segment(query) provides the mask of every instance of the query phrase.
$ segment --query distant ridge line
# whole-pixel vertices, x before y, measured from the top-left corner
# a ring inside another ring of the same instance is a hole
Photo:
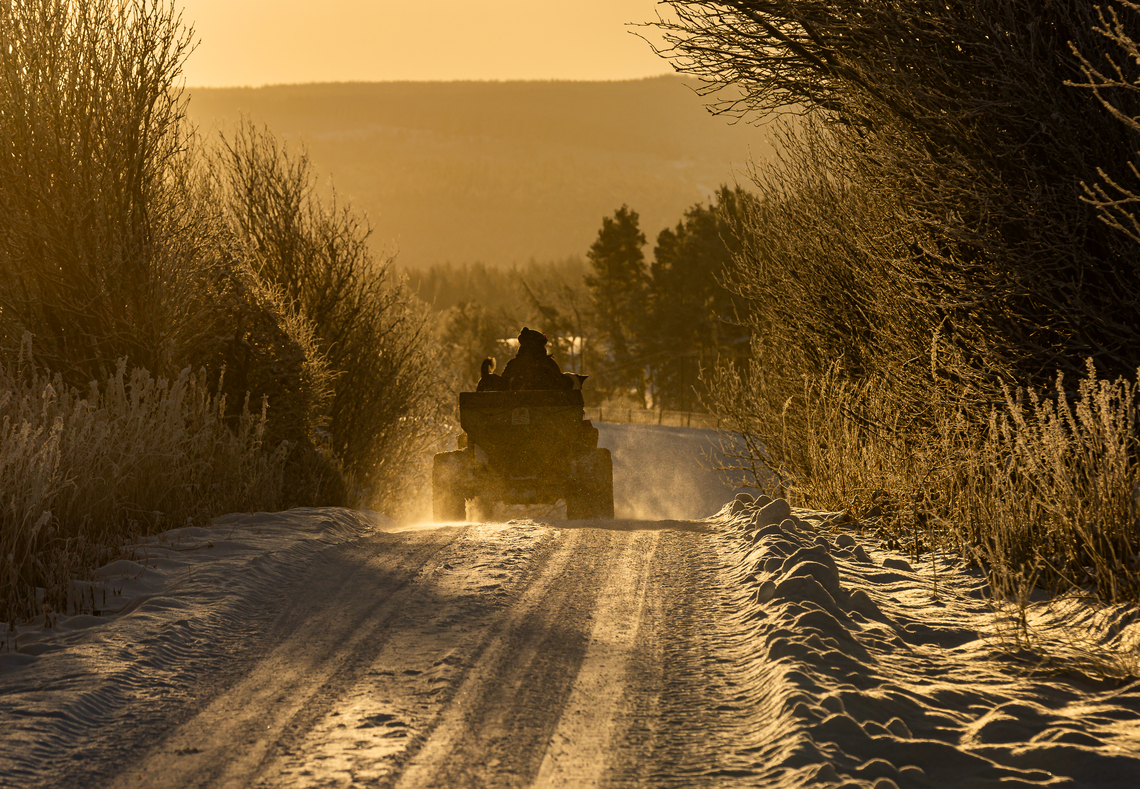
[[[324,184],[333,183],[341,200],[366,214],[373,226],[373,251],[378,257],[398,248],[398,264],[412,270],[447,262],[484,262],[497,267],[585,255],[605,217],[624,204],[638,211],[650,248],[661,229],[675,225],[689,207],[707,200],[721,184],[734,184],[752,157],[767,157],[771,150],[761,130],[709,115],[691,77],[666,74],[630,80],[419,81],[302,83],[269,86],[189,89],[188,115],[205,133],[234,128],[241,117],[268,128],[294,151],[296,142],[303,143]]]
[[[255,90],[281,88],[322,86],[369,85],[413,85],[436,84],[444,85],[465,84],[596,84],[631,83],[670,79],[685,83],[700,84],[700,80],[694,77],[673,73],[664,73],[657,75],[629,78],[601,79],[572,79],[568,78],[532,79],[464,79],[440,80],[436,79],[424,80],[401,79],[393,80],[345,80],[281,83],[267,83],[260,85],[189,85],[185,88],[189,93],[198,90]]]

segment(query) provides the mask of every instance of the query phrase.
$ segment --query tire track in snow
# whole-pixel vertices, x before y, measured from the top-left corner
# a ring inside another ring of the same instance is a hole
[[[389,632],[387,626],[441,552],[463,532],[458,529],[441,529],[415,535],[389,535],[351,545],[349,557],[327,557],[313,568],[306,594],[282,615],[279,643],[234,686],[224,690],[196,716],[172,732],[138,763],[123,771],[110,785],[117,787],[246,787],[284,733],[313,714],[306,708],[332,702],[320,692],[348,681],[348,677],[367,666],[366,655],[375,653]],[[330,600],[345,599],[345,605],[329,607]],[[368,600],[363,606],[351,604],[353,600]]]
[[[778,742],[781,734],[762,713],[759,717],[748,705],[748,690],[765,684],[755,676],[757,667],[740,660],[747,647],[747,632],[736,611],[739,605],[725,575],[727,567],[713,537],[676,531],[663,533],[648,580],[643,618],[626,683],[627,707],[623,712],[623,735],[600,786],[701,787],[766,786],[752,764],[756,757],[741,754],[742,748],[764,731]]]
[[[718,786],[756,776],[731,753],[745,722],[732,705],[739,672],[733,665],[736,626],[727,620],[721,558],[711,537],[687,523],[620,522],[569,528],[526,522],[435,529],[368,540],[333,552],[312,569],[303,600],[294,601],[279,618],[277,642],[242,680],[203,705],[198,716],[176,729],[116,781],[113,786],[259,787],[376,786],[418,787],[613,786]]]
[[[545,787],[576,787],[597,786],[608,770],[615,743],[619,742],[620,711],[628,706],[629,700],[623,692],[645,612],[651,565],[655,560],[661,532],[636,533],[629,538],[609,580],[599,594],[590,641],[576,681],[540,767],[536,783]]]
[[[488,524],[472,526],[442,554],[428,581],[404,602],[402,612],[389,623],[389,637],[353,686],[341,688],[338,700],[314,726],[281,739],[277,755],[260,771],[256,785],[268,787],[387,785],[428,738],[472,667],[477,665],[499,631],[507,609],[547,572],[551,557],[558,555],[559,532],[524,521],[520,524]]]
[[[0,719],[3,723],[3,745],[0,749],[0,786],[71,788],[101,786],[139,755],[141,741],[148,745],[195,714],[203,702],[239,679],[244,669],[265,652],[270,631],[297,583],[324,554],[342,552],[346,542],[374,539],[374,519],[338,509],[301,509],[285,513],[232,514],[215,520],[208,529],[177,529],[137,545],[136,561],[118,560],[109,567],[129,568],[129,580],[111,573],[130,604],[116,615],[71,617],[45,644],[53,649],[38,656],[4,655],[28,659],[27,664],[0,666]],[[178,571],[157,569],[181,538],[168,539],[187,530],[218,544],[209,560],[198,550],[199,563],[187,562]]]
[[[488,642],[440,716],[437,724],[399,777],[397,788],[529,785],[537,772],[587,650],[588,622],[596,603],[600,582],[615,563],[611,544],[626,537],[615,532],[573,529],[562,531],[562,538],[540,573],[490,631]]]

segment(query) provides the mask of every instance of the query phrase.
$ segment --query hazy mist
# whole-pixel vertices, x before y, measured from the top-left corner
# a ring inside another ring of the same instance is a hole
[[[232,128],[243,114],[294,144],[303,141],[320,173],[329,176],[340,194],[368,216],[376,230],[372,241],[377,251],[398,249],[401,266],[418,268],[442,262],[482,262],[499,266],[583,254],[595,237],[603,216],[625,203],[639,212],[648,237],[677,222],[685,209],[738,176],[749,156],[762,159],[770,152],[764,130],[711,116],[687,79],[671,76],[640,80],[601,82],[465,82],[341,83],[191,90],[190,114],[203,131]]]

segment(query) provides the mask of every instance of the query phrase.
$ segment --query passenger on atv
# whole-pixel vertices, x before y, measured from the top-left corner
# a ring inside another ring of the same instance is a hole
[[[480,371],[481,375],[476,390],[477,392],[492,391],[502,391],[508,389],[501,376],[495,373],[496,358],[488,356],[482,361]]]

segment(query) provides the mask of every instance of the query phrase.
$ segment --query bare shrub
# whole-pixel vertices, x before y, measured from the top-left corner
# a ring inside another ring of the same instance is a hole
[[[882,403],[868,385],[860,388],[844,379],[835,369],[817,378],[805,376],[797,382],[766,370],[763,362],[753,359],[746,368],[722,366],[711,373],[711,385],[716,394],[717,415],[727,426],[721,454],[726,458],[724,468],[735,480],[767,480],[770,491],[786,497],[801,506],[828,509],[880,490],[896,493],[908,487],[904,469],[911,459],[896,431],[874,440],[867,429],[868,403]],[[899,427],[898,412],[887,413],[877,408],[873,413],[889,429]],[[863,419],[852,418],[858,408]]]
[[[42,363],[80,385],[109,373],[120,356],[158,372],[178,369],[171,357],[181,349],[185,291],[174,271],[197,268],[181,233],[188,219],[172,171],[184,166],[187,139],[182,131],[184,100],[174,87],[191,46],[191,33],[183,28],[171,2],[152,0],[124,3],[113,0],[27,0],[0,8],[5,39],[0,51],[0,231],[0,300],[7,350],[14,350],[24,329],[33,331]]]
[[[364,249],[366,234],[347,210],[326,211],[310,197],[307,164],[300,163],[300,192],[253,192],[247,208],[270,207],[243,224],[224,212],[230,183],[270,181],[293,165],[276,154],[230,159],[251,166],[228,182],[208,167],[200,141],[186,130],[179,76],[193,36],[166,0],[29,0],[0,4],[0,242],[0,614],[9,619],[34,614],[41,603],[60,611],[67,605],[67,582],[113,555],[125,536],[204,520],[221,512],[347,501],[352,478],[371,487],[371,500],[393,501],[422,442],[433,436],[430,409],[431,363],[420,351],[424,318]],[[279,223],[277,198],[299,197],[303,215]]]
[[[373,505],[393,506],[428,442],[434,440],[439,381],[437,362],[425,350],[429,337],[428,313],[391,271],[391,260],[374,261],[366,241],[370,231],[349,208],[338,206],[335,195],[326,205],[315,194],[315,177],[305,152],[288,153],[268,132],[244,122],[224,145],[212,168],[229,226],[260,277],[277,287],[288,305],[312,325],[315,344],[330,371],[327,446],[359,486],[357,494]]]
[[[1122,0],[1119,8],[1125,9],[1124,16],[1115,8],[1096,7],[1098,23],[1091,29],[1109,45],[1094,61],[1088,59],[1076,43],[1069,46],[1080,62],[1084,80],[1068,82],[1072,86],[1091,90],[1101,105],[1132,134],[1133,140],[1140,131],[1140,114],[1132,104],[1140,92],[1140,71],[1135,70],[1140,61],[1140,44],[1133,35],[1133,29],[1140,16],[1140,5]],[[1140,199],[1136,186],[1127,187],[1119,176],[1115,178],[1106,171],[1107,163],[1096,170],[1101,181],[1090,183],[1082,182],[1084,200],[1097,208],[1101,220],[1108,226],[1120,231],[1134,242],[1140,243],[1140,223],[1133,212]],[[1140,179],[1140,172],[1134,157],[1127,166],[1134,182]]]
[[[201,296],[208,295],[210,300],[199,317],[207,331],[201,332],[197,342],[183,356],[193,368],[203,367],[217,375],[225,371],[224,393],[240,402],[248,393],[255,401],[267,397],[273,405],[269,428],[276,437],[293,441],[303,440],[325,425],[331,376],[317,346],[312,324],[292,306],[279,289],[265,282],[244,259],[232,254],[238,243],[223,230],[215,238],[231,247],[211,250],[218,263],[207,268],[199,284]]]
[[[747,366],[725,366],[710,372],[714,411],[734,429],[724,444],[736,479],[760,479],[804,507],[847,508],[859,517],[871,513],[886,544],[920,555],[934,549],[949,549],[987,566],[997,594],[1020,602],[1022,613],[1035,585],[1059,591],[1089,589],[1107,601],[1136,601],[1140,546],[1138,453],[1135,387],[1124,379],[1100,381],[1090,360],[1080,385],[1069,389],[1059,377],[1050,390],[1018,389],[1001,382],[1013,377],[1009,369],[978,370],[945,335],[945,321],[922,313],[910,291],[917,280],[906,253],[913,236],[891,224],[892,213],[874,193],[828,171],[836,156],[825,133],[807,123],[786,140],[782,169],[757,175],[760,199],[742,224],[744,248],[734,261],[730,284],[747,299],[754,354]]]
[[[1095,208],[1080,200],[1080,184],[1099,166],[1116,169],[1132,155],[1112,115],[1092,97],[1064,83],[1082,78],[1081,65],[1068,46],[1093,53],[1101,44],[1095,7],[1074,1],[1027,5],[1016,0],[989,0],[979,3],[801,0],[676,1],[677,22],[663,23],[676,67],[708,80],[710,91],[732,87],[721,110],[754,118],[775,111],[813,113],[827,122],[839,155],[830,170],[856,183],[879,204],[894,206],[896,224],[914,236],[902,293],[938,326],[945,319],[942,340],[979,371],[1012,371],[1018,383],[1046,384],[1058,368],[1078,375],[1090,356],[1104,373],[1130,375],[1139,338],[1133,317],[1140,277],[1124,239],[1097,221]],[[1138,96],[1119,95],[1122,113],[1135,116]]]
[[[264,403],[257,414],[242,406],[234,419],[227,419],[225,397],[210,390],[204,375],[186,370],[174,380],[156,377],[121,360],[110,377],[81,390],[68,386],[61,376],[38,369],[31,358],[31,336],[26,334],[20,358],[0,365],[0,487],[5,493],[0,518],[0,617],[9,622],[38,613],[41,601],[59,613],[67,610],[67,583],[116,554],[124,536],[201,522],[221,512],[279,508],[284,498],[283,475],[289,446],[265,443],[267,420]]]
[[[850,158],[842,142],[819,125],[808,121],[783,129],[780,138],[782,153],[776,164],[751,171],[758,198],[745,203],[734,230],[742,244],[727,274],[727,285],[746,299],[750,309],[744,319],[751,327],[753,340],[762,344],[759,355],[797,379],[803,374],[819,375],[838,363],[845,374],[859,378],[894,366],[928,378],[929,366],[911,361],[926,357],[937,317],[922,308],[922,285],[911,262],[912,250],[924,237],[897,219],[902,207],[888,195],[873,189],[843,168]]]
[[[239,254],[233,236],[216,215],[217,196],[201,169],[202,147],[184,124],[185,100],[177,83],[192,42],[172,3],[161,0],[70,2],[63,0],[32,0],[3,7],[5,43],[0,55],[0,208],[6,221],[0,224],[0,351],[12,357],[25,330],[34,334],[39,364],[78,388],[111,375],[122,358],[161,377],[173,378],[186,368],[206,368],[210,380],[219,380],[225,368],[232,420],[236,419],[247,392],[271,398],[270,436],[302,448],[324,417],[326,377],[310,328],[285,300],[262,283]],[[304,501],[303,486],[291,486]]]
[[[825,129],[808,120],[781,133],[783,155],[776,166],[752,172],[758,198],[749,202],[733,230],[742,242],[727,275],[727,285],[744,299],[743,322],[750,331],[752,358],[748,363],[721,367],[707,373],[711,407],[724,421],[742,427],[742,469],[804,493],[813,488],[813,501],[827,507],[817,488],[834,484],[844,500],[853,492],[841,479],[821,480],[821,472],[842,476],[849,461],[855,477],[894,476],[887,459],[922,451],[923,436],[944,417],[943,409],[985,401],[999,376],[974,370],[941,339],[945,324],[922,305],[921,277],[912,264],[912,251],[924,238],[898,219],[900,206],[842,171],[843,146]],[[855,428],[877,438],[871,446],[848,433]],[[864,456],[871,451],[883,451],[883,461],[872,462]],[[817,457],[820,442],[832,452],[831,458]]]

